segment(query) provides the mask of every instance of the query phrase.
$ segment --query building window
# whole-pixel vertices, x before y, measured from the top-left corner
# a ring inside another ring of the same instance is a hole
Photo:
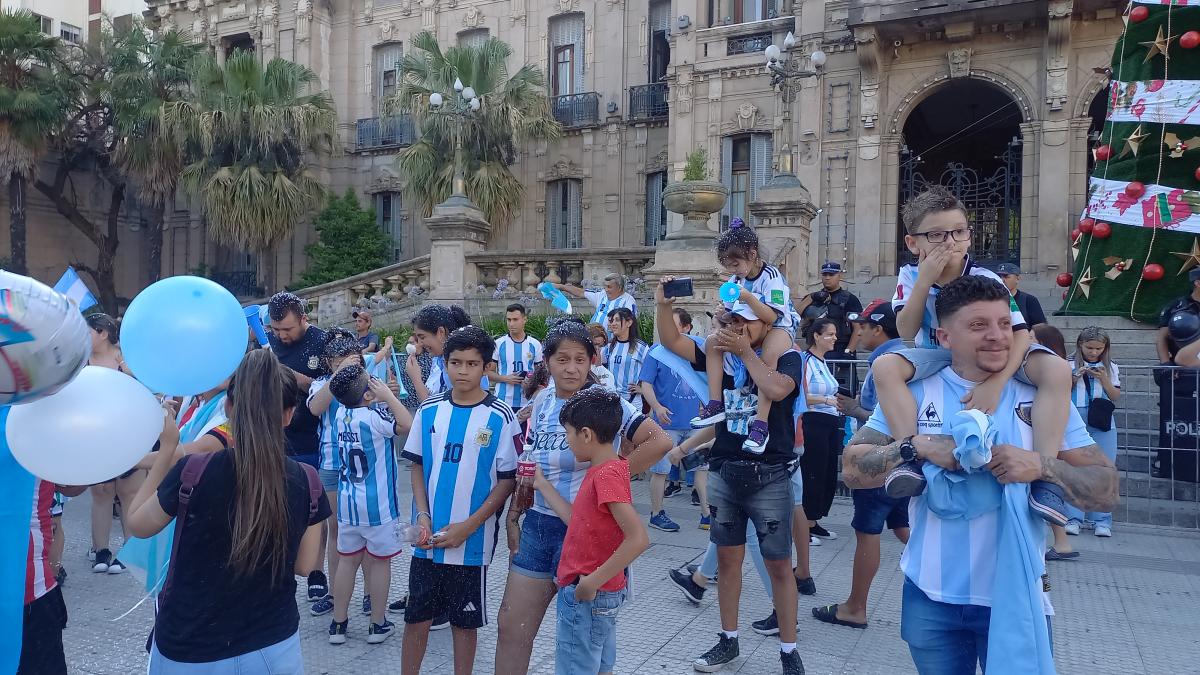
[[[60,23],[60,29],[59,34],[60,38],[67,42],[74,44],[80,44],[82,40],[82,29],[78,27],[65,23]]]
[[[581,180],[565,179],[547,183],[546,210],[547,215],[546,228],[546,247],[550,249],[582,248],[582,219]]]
[[[388,107],[390,99],[398,92],[403,54],[403,45],[399,43],[389,43],[375,47],[374,52],[374,64],[375,80],[373,94],[375,101],[375,113],[379,116],[389,115]]]
[[[775,0],[734,0],[733,5],[733,23],[741,23],[759,21],[770,18],[776,18]]]
[[[488,28],[482,28],[478,29],[462,31],[458,35],[458,45],[461,47],[482,47],[488,40],[490,36]]]
[[[380,230],[391,239],[390,252],[393,262],[399,262],[402,254],[402,237],[401,194],[397,192],[381,192],[375,194],[375,206],[376,220]]]
[[[772,138],[770,134],[754,133],[728,137],[723,140],[722,153],[722,181],[730,187],[730,195],[722,215],[722,229],[726,228],[732,218],[740,218],[748,223],[752,222],[749,212],[749,204],[753,202],[758,190],[771,178],[772,146]]]
[[[645,245],[654,246],[666,236],[667,214],[662,194],[666,184],[666,171],[661,171],[646,174],[645,210]]]
[[[240,33],[223,38],[224,50],[226,58],[239,51],[243,52],[252,53],[255,51],[255,44],[253,39],[249,33]]]
[[[33,14],[33,17],[38,21],[40,33],[41,32],[47,35],[53,35],[53,19],[49,17],[37,14]]]
[[[550,22],[550,56],[552,65],[551,92],[552,96],[563,96],[583,92],[584,37],[584,16],[580,13],[553,17]]]
[[[652,84],[662,82],[666,74],[670,59],[670,47],[668,37],[671,17],[669,0],[654,0],[649,6],[649,65],[648,82]]]

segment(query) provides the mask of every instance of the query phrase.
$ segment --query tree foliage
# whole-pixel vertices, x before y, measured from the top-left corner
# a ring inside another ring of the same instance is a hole
[[[300,281],[301,286],[313,286],[339,280],[387,265],[390,261],[388,254],[390,240],[377,226],[374,210],[362,208],[353,190],[349,190],[341,197],[331,196],[326,207],[317,217],[314,224],[319,237],[318,241],[306,247],[305,251],[311,263]]]

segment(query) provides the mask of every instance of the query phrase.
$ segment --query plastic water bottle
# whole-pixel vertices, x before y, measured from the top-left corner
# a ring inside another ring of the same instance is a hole
[[[424,545],[428,541],[430,536],[429,531],[421,526],[415,524],[398,522],[395,526],[396,535],[399,541],[405,544],[418,545]]]
[[[534,496],[533,479],[535,475],[536,464],[533,458],[533,448],[532,444],[526,444],[522,453],[518,459],[517,468],[517,483],[513,506],[515,511],[524,512],[533,506]]]

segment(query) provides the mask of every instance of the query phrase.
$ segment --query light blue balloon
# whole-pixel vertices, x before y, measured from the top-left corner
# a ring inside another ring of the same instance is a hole
[[[123,319],[121,329],[121,346],[126,363],[135,377],[154,392],[175,396],[196,395],[214,388],[235,371],[246,351],[247,321],[241,305],[229,291],[211,280],[192,276],[177,276],[161,280],[146,288],[133,299]]]
[[[719,293],[720,299],[726,302],[736,302],[740,296],[741,290],[741,286],[733,281],[729,281],[722,284],[719,289]]]
[[[0,500],[0,626],[6,627],[0,634],[0,673],[16,673],[20,658],[27,557],[29,551],[31,514],[34,497],[34,477],[17,462],[10,452],[6,438],[6,428],[9,406],[0,407],[0,483],[8,497]]]

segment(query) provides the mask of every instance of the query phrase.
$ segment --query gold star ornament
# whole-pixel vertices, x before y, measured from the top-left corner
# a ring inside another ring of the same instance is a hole
[[[1159,54],[1163,55],[1165,59],[1169,60],[1168,47],[1169,43],[1178,36],[1168,37],[1164,35],[1162,27],[1159,26],[1156,37],[1153,41],[1148,41],[1140,42],[1139,44],[1148,48],[1148,52],[1143,62],[1148,62],[1155,56]]]
[[[1171,254],[1183,260],[1184,262],[1181,269],[1177,274],[1181,275],[1197,265],[1200,265],[1200,238],[1193,240],[1192,246],[1190,252],[1172,252]]]
[[[1131,134],[1125,141],[1125,146],[1121,154],[1122,157],[1132,152],[1136,158],[1140,149],[1140,144],[1151,136],[1143,129],[1143,125],[1139,124]]]
[[[1090,268],[1085,268],[1077,283],[1078,289],[1084,296],[1086,298],[1090,299],[1091,286],[1095,279]]]

